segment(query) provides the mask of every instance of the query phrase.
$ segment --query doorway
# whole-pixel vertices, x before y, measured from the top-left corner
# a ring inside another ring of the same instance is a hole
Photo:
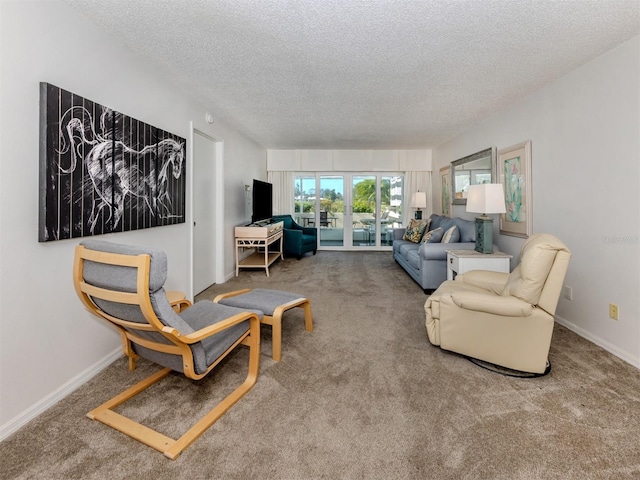
[[[222,142],[208,133],[192,127],[192,146],[193,150],[192,185],[192,292],[194,296],[220,280],[219,271],[223,266],[217,264],[216,258],[223,258],[219,252],[220,243],[218,237],[222,227],[218,225],[222,209],[222,179],[221,170]]]

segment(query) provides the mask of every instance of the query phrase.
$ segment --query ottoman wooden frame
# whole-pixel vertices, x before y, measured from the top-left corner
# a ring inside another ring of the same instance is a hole
[[[305,326],[305,330],[309,332],[313,331],[313,324],[311,304],[307,298],[301,297],[277,306],[274,310],[272,316],[263,310],[263,316],[260,322],[272,326],[272,359],[280,362],[282,354],[282,317],[287,310],[298,307],[304,309]],[[215,296],[213,303],[220,303],[222,300],[243,295],[253,291],[253,289],[243,289]],[[240,308],[262,309],[258,306],[240,305],[237,303],[233,303]],[[282,292],[283,295],[289,295],[289,292]],[[270,290],[274,292],[279,292],[276,290]]]

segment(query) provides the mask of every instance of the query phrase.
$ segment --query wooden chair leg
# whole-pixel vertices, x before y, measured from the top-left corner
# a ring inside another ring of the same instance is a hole
[[[164,455],[171,459],[176,459],[181,453],[185,449],[190,445],[223,415],[255,385],[258,376],[260,349],[260,331],[259,322],[252,319],[251,322],[250,334],[242,343],[249,346],[249,365],[247,377],[244,382],[226,397],[176,441],[163,451]]]
[[[244,382],[219,403],[177,440],[171,438],[113,411],[113,409],[130,399],[165,377],[170,373],[171,369],[167,368],[155,373],[86,414],[89,418],[99,421],[161,452],[170,459],[175,459],[253,387],[258,377],[260,349],[260,325],[256,316],[250,320],[250,327],[249,334],[240,342],[249,347],[249,363],[247,376]]]

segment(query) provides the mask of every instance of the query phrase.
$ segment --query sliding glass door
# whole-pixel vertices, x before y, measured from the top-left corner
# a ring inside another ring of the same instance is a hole
[[[314,224],[316,205],[316,177],[315,176],[296,176],[294,180],[294,211],[293,218],[298,224],[304,227],[311,226]]]
[[[319,179],[320,185],[320,209],[318,217],[319,235],[319,243],[321,247],[340,247],[344,246],[344,236],[345,232],[344,227],[344,210],[345,206],[344,199],[344,177],[340,175],[320,175]]]
[[[301,226],[318,228],[319,249],[379,249],[389,248],[393,241],[393,229],[402,226],[401,221],[403,209],[403,176],[388,174],[326,174],[318,173],[314,176],[308,174],[295,176],[295,210],[294,217]]]
[[[376,242],[375,233],[375,229],[377,205],[377,178],[373,175],[353,175],[351,178],[351,196],[352,218],[352,247],[366,247],[375,246]]]

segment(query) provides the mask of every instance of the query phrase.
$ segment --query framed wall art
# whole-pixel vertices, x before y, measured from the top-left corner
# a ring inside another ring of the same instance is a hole
[[[527,141],[498,151],[497,162],[497,169],[500,181],[504,188],[506,213],[500,215],[500,234],[526,238],[532,234],[532,202],[531,141]]]
[[[40,138],[39,241],[43,242],[141,229],[185,222],[185,170],[186,140],[182,138],[47,83],[40,83]]]
[[[442,214],[446,216],[450,216],[451,210],[451,189],[451,166],[447,166],[440,169],[441,189],[441,198]]]

